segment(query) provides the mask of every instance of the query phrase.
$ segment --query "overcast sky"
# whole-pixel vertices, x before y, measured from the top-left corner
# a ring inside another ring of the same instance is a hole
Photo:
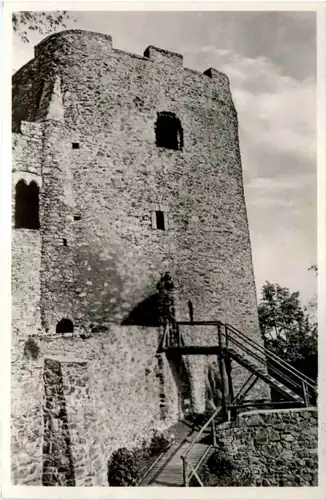
[[[316,15],[312,12],[99,12],[74,12],[76,22],[70,27],[112,34],[114,48],[141,54],[149,44],[184,54],[184,66],[201,71],[213,67],[228,74],[239,119],[241,151],[256,282],[258,293],[266,280],[287,286],[293,291],[300,291],[303,302],[310,300],[316,291],[316,279],[308,267],[317,262],[316,249],[316,61]],[[33,45],[44,37],[33,34],[30,44],[23,44],[14,37],[13,67],[17,69],[33,57]]]

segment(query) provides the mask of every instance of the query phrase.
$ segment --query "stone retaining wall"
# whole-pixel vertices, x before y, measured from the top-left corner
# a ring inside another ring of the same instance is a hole
[[[303,409],[254,411],[239,415],[237,420],[233,423],[226,423],[221,427],[218,435],[220,448],[224,449],[229,461],[232,465],[232,475],[235,486],[240,481],[242,486],[318,486],[318,423],[317,410],[313,408]]]

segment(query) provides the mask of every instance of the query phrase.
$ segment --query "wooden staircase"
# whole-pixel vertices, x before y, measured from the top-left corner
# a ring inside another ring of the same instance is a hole
[[[250,372],[265,382],[271,387],[275,389],[280,393],[287,399],[294,402],[302,404],[302,406],[306,406],[305,405],[304,399],[288,387],[269,374],[263,369],[258,367],[252,363],[242,355],[235,351],[234,349],[229,348],[225,351],[230,357],[236,361]]]
[[[141,482],[138,486],[161,486],[180,487],[184,485],[183,474],[182,456],[183,456],[189,444],[189,440],[177,445],[167,452],[155,465],[148,474]],[[210,446],[206,443],[204,438],[202,442],[196,442],[189,453],[189,460],[196,464]],[[210,434],[208,431],[204,437],[210,439]]]
[[[218,425],[234,417],[239,409],[258,408],[276,408],[281,405],[297,407],[317,404],[317,386],[315,382],[270,351],[266,349],[232,326],[218,321],[202,321],[198,322],[176,322],[172,325],[167,325],[158,352],[165,353],[169,356],[196,355],[218,355],[222,389],[222,404],[204,424],[191,442],[178,443],[162,457],[140,485],[189,486],[191,480],[195,479],[199,485],[204,486],[198,474],[200,466],[216,445],[216,434]],[[217,328],[216,345],[186,345],[180,333],[180,325],[185,325],[195,327],[201,325],[209,325]],[[247,396],[258,380],[262,380],[281,395],[282,401],[276,402],[265,400],[248,400]],[[236,362],[248,371],[249,377],[235,396],[233,392],[231,362]]]

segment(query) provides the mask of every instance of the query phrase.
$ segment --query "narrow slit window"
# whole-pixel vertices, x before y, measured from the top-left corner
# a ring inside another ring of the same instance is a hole
[[[67,239],[65,238],[63,238],[63,246],[68,246],[67,243]]]
[[[161,230],[165,230],[165,221],[164,212],[162,211],[156,211],[156,228]]]

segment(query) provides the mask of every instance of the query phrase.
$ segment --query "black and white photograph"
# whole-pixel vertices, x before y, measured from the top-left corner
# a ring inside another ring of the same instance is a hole
[[[10,480],[13,487],[43,487],[35,498],[41,498],[52,487],[97,487],[122,487],[185,488],[238,487],[271,488],[321,486],[318,471],[318,281],[321,270],[317,254],[317,131],[317,30],[318,4],[304,9],[294,2],[289,10],[257,3],[255,9],[211,8],[182,9],[113,10],[108,3],[93,11],[91,1],[62,11],[40,1],[37,9],[11,9],[11,165],[11,206],[7,208],[11,227],[10,410]],[[51,489],[54,499],[61,489]]]

